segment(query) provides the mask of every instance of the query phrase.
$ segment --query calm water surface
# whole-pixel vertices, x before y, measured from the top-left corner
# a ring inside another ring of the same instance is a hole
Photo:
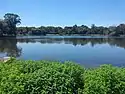
[[[111,64],[115,66],[120,66],[125,67],[125,38],[102,38],[98,37],[94,38],[88,37],[69,37],[57,36],[59,37],[54,36],[50,36],[48,37],[43,37],[39,38],[35,37],[29,38],[27,39],[26,37],[14,39],[4,38],[5,39],[0,39],[0,57],[7,56],[14,56],[20,59],[31,60],[29,59],[36,60],[45,60],[64,61],[71,61],[76,62],[87,67],[94,67],[98,66],[102,64]]]

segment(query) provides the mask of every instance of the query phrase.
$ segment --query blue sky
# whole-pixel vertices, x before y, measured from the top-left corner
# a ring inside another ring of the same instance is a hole
[[[8,12],[19,14],[22,20],[22,26],[42,26],[40,25],[49,26],[67,26],[65,25],[71,26],[75,24],[79,25],[84,24],[89,26],[92,24],[108,26],[109,25],[116,25],[121,23],[125,23],[125,0],[0,0],[0,17],[1,19],[3,15]]]

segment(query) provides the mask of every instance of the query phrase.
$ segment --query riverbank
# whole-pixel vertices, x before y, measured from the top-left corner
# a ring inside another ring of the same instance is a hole
[[[85,69],[85,68],[81,66],[71,62],[67,62],[63,63],[51,61],[27,61],[11,59],[5,63],[0,62],[0,94],[10,93],[13,94],[28,94],[32,92],[34,94],[42,93],[57,94],[55,93],[63,94],[63,93],[67,94],[71,94],[75,93],[76,94],[93,94],[94,91],[94,94],[125,94],[125,68],[122,68],[114,67],[110,65],[104,65],[97,68],[89,69]]]
[[[4,39],[2,38],[7,39],[35,39],[48,38],[125,38],[125,36],[110,36],[96,35],[83,35],[85,36],[79,35],[63,35],[65,36],[56,35],[48,34],[50,35],[42,36],[28,36],[30,35],[24,36],[19,35],[21,36],[0,36],[0,39]]]

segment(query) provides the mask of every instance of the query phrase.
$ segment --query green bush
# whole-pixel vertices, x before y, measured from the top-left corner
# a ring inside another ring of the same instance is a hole
[[[0,63],[0,94],[70,94],[77,93],[81,90],[83,89],[84,85],[83,77],[84,69],[78,65],[68,62],[63,63],[44,61],[13,61],[13,63],[9,61],[10,62],[4,63]]]
[[[85,78],[84,90],[84,94],[125,94],[125,68],[120,68],[114,67],[110,65],[104,65],[100,67],[95,69],[87,70],[86,71],[84,75],[85,75],[84,78],[85,76],[84,80]]]
[[[25,61],[12,59],[8,61],[3,63],[1,61],[0,66],[0,94],[125,94],[125,68],[122,68],[114,67],[110,65],[105,65],[98,67],[100,68],[89,69],[85,69],[82,67],[76,64],[69,62],[62,63],[50,61]]]

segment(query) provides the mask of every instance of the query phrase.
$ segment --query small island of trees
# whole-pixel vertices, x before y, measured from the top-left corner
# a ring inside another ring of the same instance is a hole
[[[44,35],[48,34],[63,35],[72,35],[76,34],[81,35],[95,35],[112,36],[125,36],[125,24],[121,24],[117,26],[111,26],[107,27],[101,26],[97,26],[94,24],[93,23],[91,27],[89,27],[85,25],[83,25],[79,26],[75,25],[71,27],[67,26],[63,27],[65,28],[61,27],[56,27],[50,26],[44,27],[46,26],[34,27],[15,27],[21,23],[21,20],[19,15],[11,13],[8,13],[4,15],[4,19],[0,19],[0,36],[2,37],[7,36],[11,36],[28,35]]]

